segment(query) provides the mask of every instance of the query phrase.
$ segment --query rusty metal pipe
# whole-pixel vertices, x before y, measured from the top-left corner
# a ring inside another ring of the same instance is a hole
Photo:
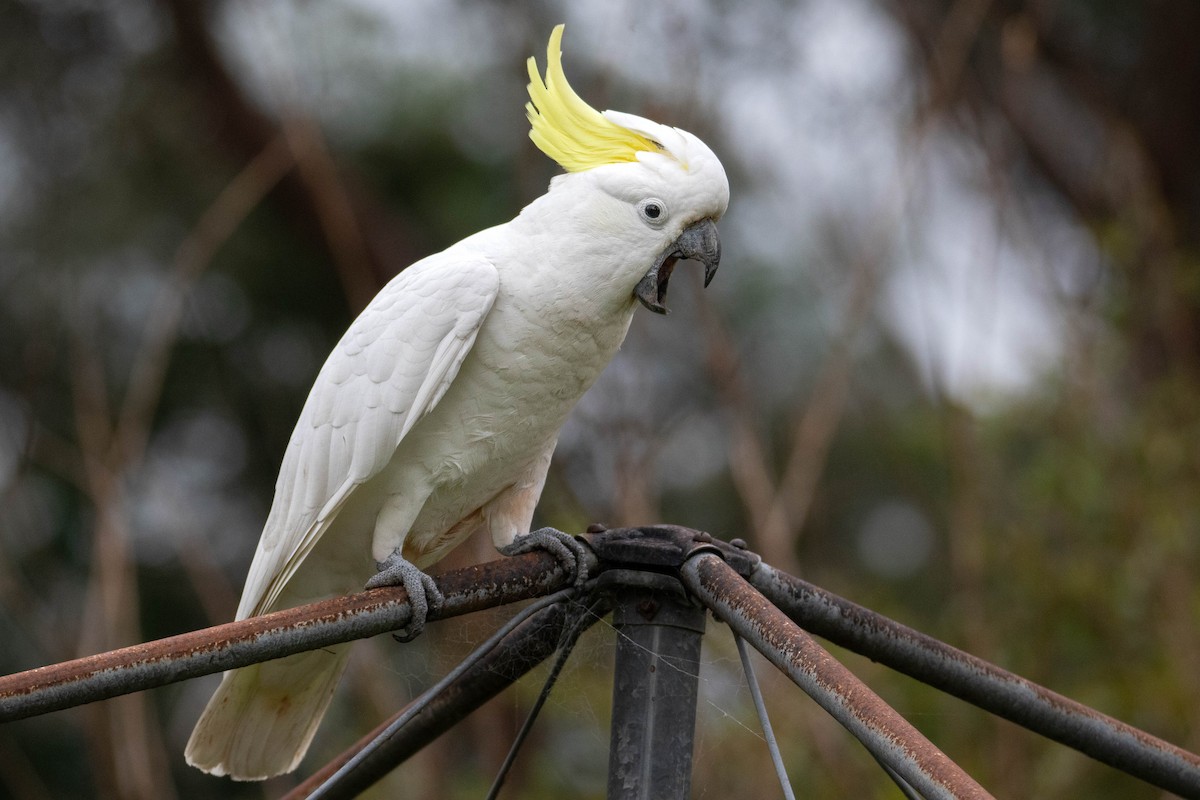
[[[996,666],[806,582],[763,564],[750,577],[750,583],[802,628],[825,639],[1004,718],[1167,791],[1189,798],[1200,798],[1200,757]]]
[[[575,627],[574,635],[581,634],[609,612],[606,603],[583,611],[569,603],[559,603],[542,609],[514,629],[476,663],[436,695],[409,722],[389,736],[385,736],[399,718],[409,712],[409,705],[403,708],[287,794],[282,800],[303,800],[319,790],[324,800],[347,800],[356,797],[475,710],[515,682],[555,652],[561,646],[566,628]],[[343,771],[344,767],[369,748],[369,756],[359,759],[353,769]]]
[[[681,800],[690,797],[699,670],[706,617],[705,609],[689,599],[679,581],[663,574],[613,570],[603,576],[624,575],[634,580],[628,583],[617,580],[607,581],[613,604],[613,625],[618,635],[614,666],[607,800]]]
[[[872,691],[714,553],[699,552],[681,567],[681,575],[688,588],[723,621],[779,668],[860,741],[876,759],[887,765],[927,799],[991,798],[992,796]]]
[[[400,629],[408,623],[410,612],[406,591],[399,587],[387,587],[336,598],[87,657],[0,677],[0,723],[21,719],[339,643]],[[551,554],[537,551],[442,574],[437,580],[446,600],[441,612],[429,618],[441,619],[548,594],[563,586],[569,577]]]

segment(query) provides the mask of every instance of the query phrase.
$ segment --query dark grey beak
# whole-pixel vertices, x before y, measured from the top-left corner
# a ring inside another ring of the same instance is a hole
[[[635,287],[634,295],[648,310],[661,314],[669,313],[664,304],[669,278],[677,261],[687,259],[699,261],[705,268],[705,288],[709,285],[719,266],[721,248],[719,236],[714,221],[706,218],[690,225],[681,234],[656,260],[652,267]]]

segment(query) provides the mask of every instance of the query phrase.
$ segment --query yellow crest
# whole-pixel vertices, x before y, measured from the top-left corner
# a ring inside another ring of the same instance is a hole
[[[530,57],[527,63],[530,80],[528,88],[531,101],[525,105],[531,126],[530,137],[540,150],[569,172],[577,172],[608,164],[637,161],[637,152],[658,152],[661,148],[655,141],[609,120],[579,97],[569,85],[561,64],[561,40],[565,25],[559,24],[552,31],[547,50],[548,61],[545,80],[539,75],[535,59]]]

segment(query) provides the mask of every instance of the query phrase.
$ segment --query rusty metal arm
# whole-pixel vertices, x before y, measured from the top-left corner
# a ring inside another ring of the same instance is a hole
[[[684,563],[679,571],[686,586],[699,600],[799,686],[864,745],[872,755],[929,800],[984,800],[992,796],[776,607],[769,602],[716,553],[698,552]]]
[[[0,677],[0,722],[12,721],[335,644],[399,629],[409,623],[410,609],[404,588],[390,587],[358,593],[70,661]],[[564,569],[551,554],[538,551],[445,573],[436,579],[447,601],[439,613],[429,619],[441,619],[549,594],[569,581]]]
[[[1200,800],[1200,757],[762,563],[737,540],[731,546],[700,532],[671,525],[597,532],[587,540],[596,554],[588,568],[631,569],[678,575],[697,596],[856,735],[892,775],[927,797],[987,797],[986,793],[807,635],[813,633],[1171,792]],[[0,678],[0,723],[32,716],[401,628],[409,622],[410,611],[403,588],[369,591]],[[562,566],[548,553],[535,552],[443,574],[437,581],[447,600],[438,619],[550,594],[570,580]],[[396,763],[508,682],[474,671],[431,705],[430,719],[417,719],[397,736]],[[528,631],[500,648],[491,658],[536,657],[547,644]]]
[[[566,629],[573,622],[574,612],[567,604],[558,604],[542,610],[522,624],[460,678],[434,697],[421,714],[392,736],[355,770],[327,792],[327,798],[350,798],[356,796],[553,654],[559,645]],[[340,769],[366,747],[377,740],[410,707],[406,706],[363,737],[339,756],[316,772],[286,795],[282,800],[301,800],[326,783]],[[607,608],[593,608],[576,623],[583,629],[599,621],[607,612]]]
[[[290,792],[283,800],[299,800],[310,797],[326,800],[348,800],[357,796],[491,698],[509,686],[560,648],[569,627],[576,637],[608,613],[605,605],[591,607],[563,600],[556,602],[549,596],[526,608],[518,616],[531,612],[526,619],[495,635],[470,655],[458,674],[451,673],[447,678],[385,721]]]
[[[1144,781],[1184,797],[1200,798],[1200,756],[1189,752],[854,603],[762,563],[749,577],[749,582],[788,617],[805,630],[1067,746]]]

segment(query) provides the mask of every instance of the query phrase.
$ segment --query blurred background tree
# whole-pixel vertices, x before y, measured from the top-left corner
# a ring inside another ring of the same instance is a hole
[[[542,52],[551,25],[565,20],[567,72],[591,103],[644,114],[697,132],[724,158],[733,186],[721,278],[703,295],[694,276],[677,278],[670,319],[639,317],[624,351],[576,412],[561,442],[539,521],[563,528],[668,521],[748,539],[769,561],[1190,749],[1200,749],[1200,491],[1200,103],[1199,7],[1189,0],[1119,3],[1102,0],[812,0],[784,2],[380,3],[373,2],[0,1],[0,548],[0,670],[6,673],[230,619],[270,498],[279,457],[316,369],[351,317],[386,279],[420,256],[515,214],[555,172],[524,138],[524,58]],[[293,781],[236,787],[184,767],[181,747],[214,682],[199,681],[0,727],[0,794],[15,797],[276,797]],[[999,797],[1158,797],[1156,791],[851,656],[848,663]],[[603,795],[611,636],[593,631],[509,784],[514,798]],[[495,620],[434,625],[418,644],[363,643],[305,768],[333,755],[457,659]],[[727,636],[714,624],[703,670],[696,796],[773,795],[767,759]],[[793,778],[815,797],[896,796],[867,754],[783,680],[766,681]],[[498,700],[390,778],[408,796],[481,797],[537,683]],[[492,557],[489,543],[465,545],[457,563]]]

